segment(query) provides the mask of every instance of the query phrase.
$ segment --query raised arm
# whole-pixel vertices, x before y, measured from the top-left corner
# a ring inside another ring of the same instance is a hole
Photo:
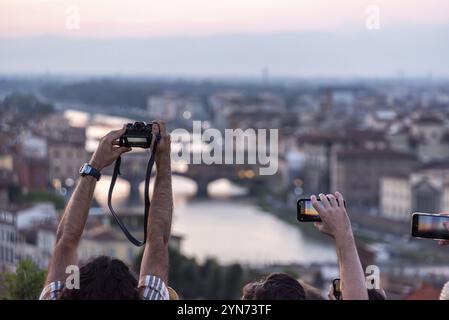
[[[368,300],[368,296],[364,272],[358,254],[349,218],[345,208],[343,196],[337,191],[335,195],[329,194],[327,196],[320,194],[321,205],[317,200],[316,195],[311,197],[313,207],[319,212],[322,222],[316,222],[315,225],[319,231],[329,235],[335,240],[336,247],[339,264],[343,300]]]
[[[146,275],[158,276],[166,285],[168,280],[168,244],[170,236],[173,206],[171,173],[170,146],[170,137],[166,132],[165,124],[158,121],[160,127],[161,139],[157,146],[155,159],[157,172],[149,215],[147,230],[147,239],[141,264],[140,275],[141,283]],[[154,125],[153,132],[157,132],[158,128]]]
[[[55,281],[65,281],[67,275],[65,272],[68,265],[78,265],[78,260],[77,251],[79,242],[84,229],[92,199],[97,179],[89,175],[86,175],[79,178],[77,185],[68,203],[57,229],[56,242],[54,251],[49,265],[49,269],[46,280],[46,285]],[[91,159],[89,163],[92,167],[100,171],[105,167],[111,164],[123,153],[131,149],[117,146],[117,139],[125,132],[125,126],[121,129],[116,131],[112,131],[102,138],[98,147]]]

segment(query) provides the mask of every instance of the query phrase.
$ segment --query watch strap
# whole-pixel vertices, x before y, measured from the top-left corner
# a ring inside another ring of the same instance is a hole
[[[85,176],[88,175],[92,176],[97,179],[97,182],[100,179],[101,175],[100,171],[99,171],[89,164],[87,163],[83,165],[81,173],[81,176]]]

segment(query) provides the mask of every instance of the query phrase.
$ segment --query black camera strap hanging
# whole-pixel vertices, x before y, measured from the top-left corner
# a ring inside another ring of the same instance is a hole
[[[112,206],[112,197],[113,191],[117,178],[120,174],[121,157],[118,157],[115,163],[113,173],[109,190],[108,195],[108,206],[111,213],[121,229],[130,242],[137,246],[142,246],[146,243],[147,235],[147,229],[149,213],[150,206],[151,204],[149,194],[149,188],[152,169],[155,161],[155,157],[157,145],[160,139],[160,133],[159,131],[154,140],[153,146],[151,149],[151,155],[147,165],[146,175],[145,179],[144,198],[144,238],[142,242],[136,239],[126,227],[122,221],[118,216],[114,210]]]

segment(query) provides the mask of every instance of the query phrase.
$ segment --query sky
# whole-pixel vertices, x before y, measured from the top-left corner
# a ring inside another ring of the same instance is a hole
[[[153,74],[253,75],[268,67],[273,74],[292,76],[299,74],[306,76],[361,75],[371,76],[392,75],[400,69],[415,75],[434,74],[449,77],[449,64],[444,57],[449,52],[449,0],[213,0],[0,0],[0,73],[16,73],[37,72]],[[366,27],[374,9],[378,9],[378,28],[373,30]],[[307,62],[308,66],[297,67],[298,60]],[[122,53],[119,57],[110,50]],[[351,66],[351,60],[357,64],[355,68]],[[138,55],[134,50],[143,50]],[[168,51],[177,50],[177,55]]]
[[[411,23],[426,26],[449,24],[449,1],[445,0],[282,0],[129,0],[6,0],[0,0],[0,36],[7,37],[53,34],[73,35],[91,37],[193,35],[208,35],[228,33],[259,33],[286,32],[312,30],[329,31],[364,27],[367,5],[378,5],[382,24],[386,26]],[[77,31],[66,29],[66,21],[71,12],[72,7],[79,11],[80,27]]]

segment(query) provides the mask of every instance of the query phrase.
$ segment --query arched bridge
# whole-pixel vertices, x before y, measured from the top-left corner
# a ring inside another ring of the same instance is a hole
[[[243,164],[182,164],[172,163],[172,170],[173,174],[187,177],[195,181],[197,185],[197,197],[206,197],[208,184],[221,178],[225,178],[231,181],[250,188],[256,185],[260,185],[268,182],[272,176],[259,176],[259,165]],[[129,202],[134,204],[139,202],[139,185],[145,179],[145,175],[150,154],[147,152],[132,152],[126,154],[122,157],[121,168],[121,178],[127,180],[130,184],[130,193]],[[113,171],[113,166],[109,166],[105,174],[112,175]],[[153,167],[153,176],[157,168]]]

